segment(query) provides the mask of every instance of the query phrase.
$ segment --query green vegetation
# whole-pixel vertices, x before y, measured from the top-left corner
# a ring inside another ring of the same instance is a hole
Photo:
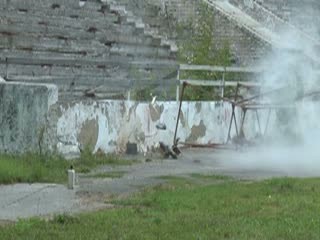
[[[230,45],[227,39],[223,40],[224,41],[218,40],[216,41],[214,32],[215,28],[214,20],[214,16],[211,10],[204,4],[200,4],[199,14],[197,19],[191,19],[189,23],[185,24],[181,24],[178,28],[178,32],[181,37],[185,34],[189,34],[178,41],[179,53],[178,58],[179,62],[197,65],[215,65],[227,67],[231,65],[231,54]],[[219,91],[211,87],[203,87],[198,87],[186,88],[185,93],[185,100],[215,100],[219,95]],[[181,78],[183,79],[222,80],[222,74],[208,71],[189,71],[187,72],[181,72]],[[184,29],[190,29],[194,29],[190,37],[190,33],[184,33]],[[227,74],[224,78],[228,78]]]
[[[82,173],[86,173],[90,172],[90,170],[100,165],[130,165],[139,162],[138,160],[127,160],[123,159],[118,156],[111,154],[105,154],[101,152],[97,152],[96,154],[92,154],[92,152],[88,149],[84,149],[79,159],[76,159],[72,162],[75,164],[74,167],[77,171]]]
[[[100,173],[90,174],[85,177],[92,178],[120,178],[127,172],[123,171],[111,171],[113,172],[108,172]]]
[[[5,184],[21,182],[63,182],[66,178],[66,171],[70,164],[70,163],[58,156],[52,156],[47,158],[38,154],[25,154],[20,156],[8,155],[0,155],[0,182]]]
[[[62,156],[56,155],[49,155],[31,154],[31,153],[20,155],[0,155],[0,183],[5,184],[24,182],[30,183],[35,182],[49,182],[62,183],[67,181],[67,177],[66,170],[72,165],[77,172],[86,173],[90,172],[90,170],[100,165],[129,165],[138,162],[133,160],[124,160],[114,155],[94,154],[88,151],[84,151],[81,155],[79,159],[69,160],[64,159]]]
[[[176,22],[175,26],[168,26],[170,34],[174,33],[178,47],[178,52],[177,59],[179,63],[185,63],[197,65],[207,65],[230,66],[234,60],[231,51],[230,44],[227,38],[225,39],[215,39],[215,26],[214,15],[210,8],[208,8],[206,3],[199,3],[199,7],[197,17],[192,18],[187,22],[179,23],[174,19],[170,18],[174,16],[167,16],[171,19],[168,23]],[[157,96],[158,100],[170,100],[175,99],[176,90],[175,75],[175,70],[172,77],[172,85],[170,91],[157,91],[155,94],[155,90],[152,86],[152,81],[158,80],[157,76],[153,76],[150,72],[150,85],[145,86],[137,81],[132,92],[132,99],[140,101],[148,101],[152,99],[150,96],[152,93]],[[219,95],[219,89],[208,87],[196,87],[194,88],[187,88],[185,92],[185,100],[217,100]],[[184,79],[221,80],[222,78],[222,73],[204,71],[187,72],[181,72],[180,77]],[[130,72],[134,79],[139,79],[143,76],[139,70],[131,67]],[[225,79],[234,79],[236,74],[225,73]],[[229,89],[225,92],[228,93]]]
[[[50,220],[31,219],[19,221],[15,224],[0,227],[1,240],[12,239],[119,239],[238,239],[263,239],[318,239],[320,234],[320,220],[319,216],[320,206],[320,179],[293,179],[289,178],[268,180],[260,182],[236,181],[222,181],[218,176],[218,184],[216,177],[212,177],[212,185],[199,185],[183,179],[176,178],[169,184],[159,186],[126,199],[111,201],[119,207],[103,210],[98,212],[73,216],[59,215]]]
[[[181,37],[186,34],[188,35],[179,41],[179,53],[178,58],[180,62],[191,64],[208,65],[218,65],[226,66],[230,65],[230,48],[226,39],[223,46],[217,47],[215,46],[214,31],[215,26],[214,23],[214,16],[211,10],[205,6],[207,4],[200,4],[199,17],[195,19],[190,19],[189,23],[182,23],[177,27],[178,33]],[[192,35],[189,31],[185,33],[184,32],[185,29],[192,29]]]

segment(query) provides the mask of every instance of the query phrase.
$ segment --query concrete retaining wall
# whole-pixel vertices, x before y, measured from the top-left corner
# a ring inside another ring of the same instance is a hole
[[[159,141],[172,145],[179,104],[176,102],[159,102],[154,105],[147,103],[142,103],[123,101],[102,101],[98,102],[81,102],[63,105],[58,105],[51,109],[51,119],[55,119],[56,123],[51,125],[55,127],[56,137],[56,141],[50,143],[58,151],[64,154],[71,154],[78,153],[80,149],[88,147],[94,151],[101,150],[105,152],[125,152],[127,143],[129,142],[137,144],[139,152],[148,152],[157,147]],[[197,143],[205,144],[210,143],[224,143],[226,140],[231,114],[231,107],[229,103],[211,102],[184,102],[182,106],[182,112],[179,124],[178,135],[182,142]],[[254,117],[249,114],[245,125],[247,137],[254,137],[258,131],[258,125]],[[155,126],[159,123],[163,123],[167,125],[167,130],[158,130]],[[233,127],[231,135],[235,136],[235,130]],[[241,114],[238,110],[237,115]]]
[[[172,146],[179,104],[175,101],[169,102],[159,102],[152,104],[147,102],[117,101],[113,100],[93,101],[81,101],[65,103],[57,102],[58,96],[57,87],[52,85],[9,83],[1,83],[0,88],[0,152],[10,152],[43,151],[56,151],[66,155],[73,154],[79,154],[81,149],[88,148],[93,151],[114,152],[122,153],[126,151],[126,146],[128,142],[137,144],[139,152],[146,153],[154,150],[160,141]],[[227,136],[231,115],[231,107],[230,103],[212,102],[183,102],[177,137],[179,137],[181,142],[205,144],[212,143],[226,143]],[[244,126],[246,136],[249,140],[259,134],[259,124],[255,117],[255,112],[247,114]],[[263,131],[266,120],[266,112],[261,111],[260,116],[260,125]],[[157,130],[156,125],[161,123],[167,126],[167,130]],[[236,112],[239,127],[241,112],[238,108]],[[235,136],[235,130],[233,126],[231,134]],[[269,122],[274,123],[274,115]]]
[[[0,88],[0,152],[22,152],[39,150],[45,129],[47,120],[46,117],[50,106],[56,102],[58,98],[58,90],[54,85],[34,84],[8,83],[1,83]]]

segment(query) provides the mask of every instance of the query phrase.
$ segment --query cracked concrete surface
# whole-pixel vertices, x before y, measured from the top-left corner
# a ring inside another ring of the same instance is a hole
[[[151,162],[135,164],[130,166],[104,166],[100,167],[91,173],[95,174],[115,172],[125,172],[123,176],[119,178],[93,178],[86,175],[78,175],[78,183],[75,190],[68,190],[65,185],[53,184],[24,184],[6,185],[0,186],[0,221],[5,220],[15,220],[19,218],[27,218],[35,216],[45,216],[62,213],[73,213],[85,211],[95,210],[112,206],[106,204],[105,201],[108,197],[116,195],[127,195],[141,190],[146,187],[152,186],[163,183],[165,179],[159,177],[164,176],[186,176],[193,173],[211,174],[220,175],[226,175],[241,179],[253,179],[258,180],[272,177],[289,176],[314,176],[314,174],[304,171],[295,172],[287,168],[272,167],[264,164],[256,164],[252,159],[257,162],[265,162],[268,156],[263,157],[254,151],[250,153],[246,152],[226,150],[199,149],[197,150],[184,150],[182,156],[177,160],[159,160],[153,158]],[[250,164],[240,164],[243,163],[248,163],[248,158]]]

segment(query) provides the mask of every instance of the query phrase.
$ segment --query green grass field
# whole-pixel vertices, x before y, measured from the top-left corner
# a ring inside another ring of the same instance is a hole
[[[203,177],[194,175],[193,178],[199,178],[203,183],[196,182],[191,179],[172,178],[169,183],[148,190],[126,199],[118,199],[108,200],[116,206],[112,209],[108,209],[97,212],[77,215],[73,216],[59,215],[50,220],[31,219],[27,220],[21,220],[17,223],[0,227],[1,240],[12,239],[131,239],[250,239],[319,239],[320,233],[320,179],[275,179],[258,182],[240,181],[232,180],[221,177]]]
[[[91,170],[100,165],[129,165],[138,162],[133,160],[124,160],[112,155],[103,155],[105,154],[95,155],[88,152],[84,152],[79,159],[70,160],[66,160],[62,157],[57,155],[43,155],[35,154],[11,155],[0,155],[0,184],[7,184],[23,182],[29,183],[36,182],[41,182],[62,183],[67,181],[67,177],[66,170],[72,165],[78,173],[87,173]]]

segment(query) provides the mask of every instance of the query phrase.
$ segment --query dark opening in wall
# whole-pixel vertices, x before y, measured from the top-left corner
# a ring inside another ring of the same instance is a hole
[[[22,12],[27,13],[29,11],[26,9],[18,9],[19,12]]]
[[[86,31],[91,33],[95,33],[99,30],[95,27],[88,27],[90,28]]]
[[[51,8],[54,9],[59,9],[60,7],[60,5],[55,3],[51,5]]]

